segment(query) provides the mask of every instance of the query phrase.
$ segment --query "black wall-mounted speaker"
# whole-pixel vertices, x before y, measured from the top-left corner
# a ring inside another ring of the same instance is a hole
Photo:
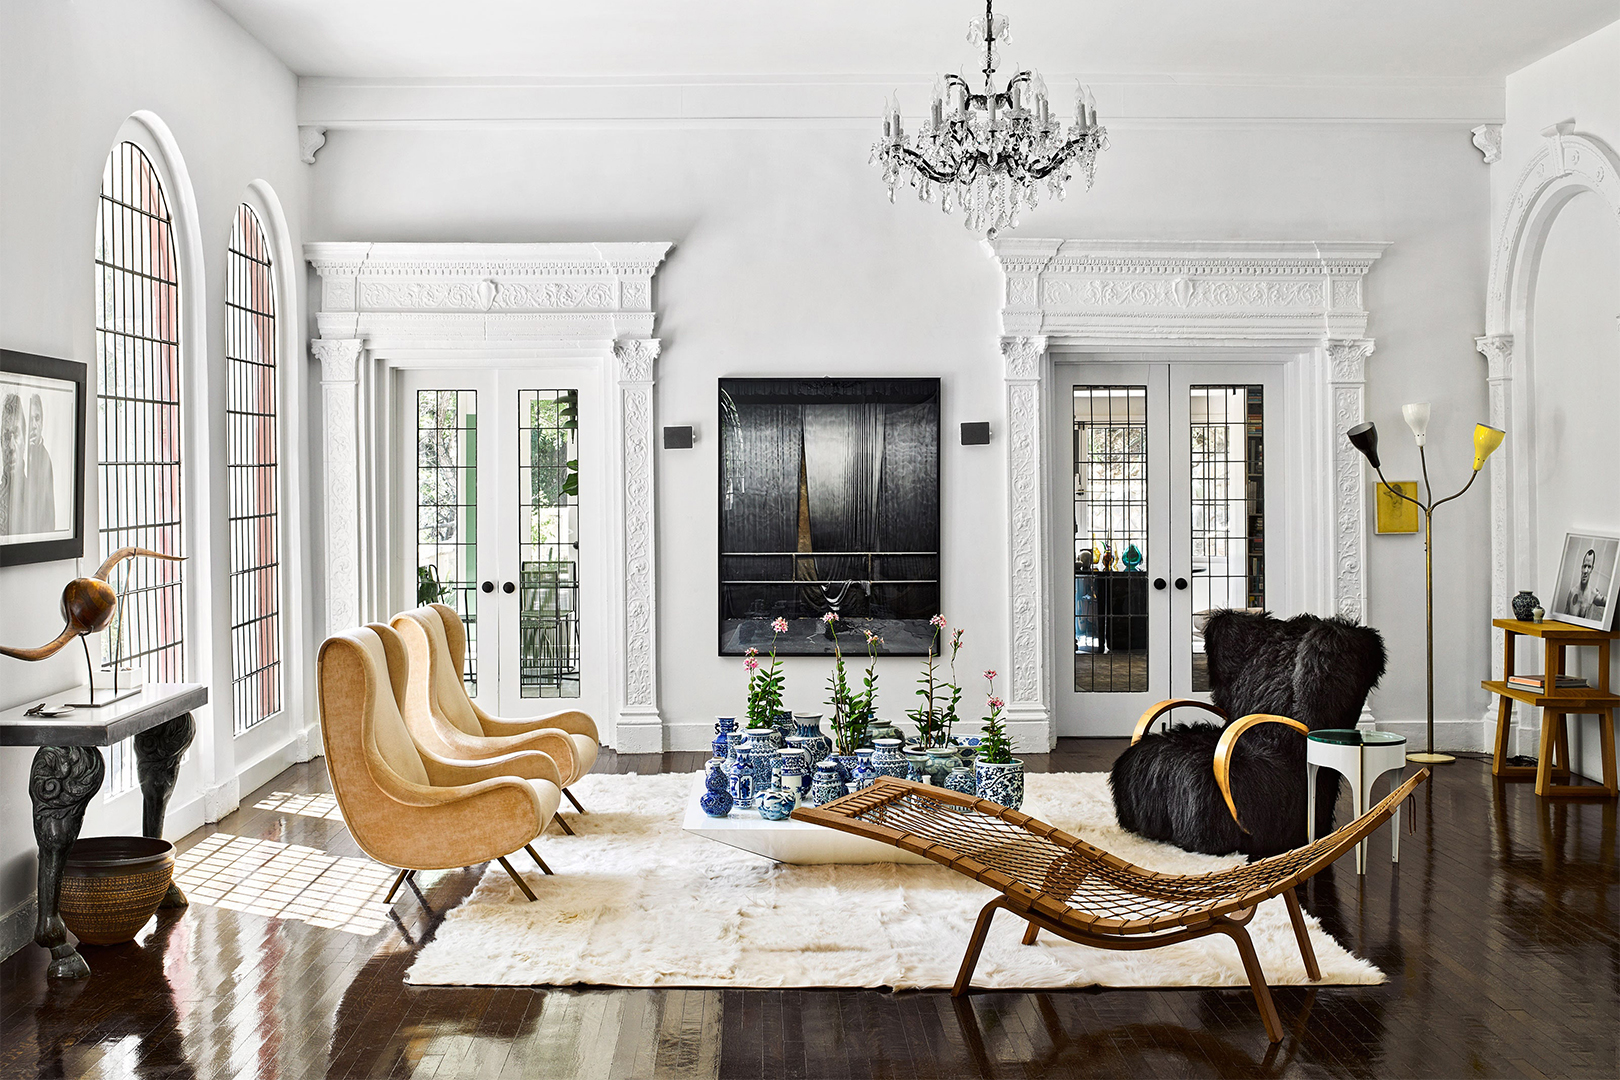
[[[961,423],[961,445],[982,445],[987,444],[991,441],[990,426],[988,422]]]
[[[694,428],[690,426],[668,426],[663,428],[663,449],[691,449],[694,444]]]

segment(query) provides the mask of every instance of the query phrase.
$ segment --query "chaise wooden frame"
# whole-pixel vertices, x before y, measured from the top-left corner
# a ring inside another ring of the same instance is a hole
[[[1029,922],[1022,943],[1033,946],[1041,929],[1087,946],[1120,950],[1152,949],[1218,933],[1228,935],[1237,946],[1270,1041],[1279,1043],[1285,1035],[1246,926],[1262,901],[1283,896],[1308,975],[1315,982],[1321,975],[1294,888],[1336,860],[1382,824],[1430,773],[1426,768],[1405,781],[1359,819],[1308,845],[1246,865],[1202,875],[1171,875],[1141,868],[1024,813],[948,790],[887,777],[821,807],[796,809],[791,817],[883,842],[926,857],[1000,892],[981,910],[951,994],[958,997],[967,991],[995,912],[1004,909]]]

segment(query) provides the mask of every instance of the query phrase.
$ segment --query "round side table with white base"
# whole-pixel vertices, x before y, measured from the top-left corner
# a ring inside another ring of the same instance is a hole
[[[1353,800],[1353,818],[1361,816],[1370,804],[1372,788],[1379,777],[1388,772],[1401,770],[1406,763],[1406,739],[1402,736],[1386,732],[1351,729],[1321,729],[1307,733],[1307,841],[1315,837],[1315,799],[1317,770],[1323,766],[1333,769],[1350,780]],[[1391,850],[1393,862],[1397,862],[1401,812],[1398,806],[1392,818]],[[1366,840],[1356,846],[1357,873],[1366,874]]]

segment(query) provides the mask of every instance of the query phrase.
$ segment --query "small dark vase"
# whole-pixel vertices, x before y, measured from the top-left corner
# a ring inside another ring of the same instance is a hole
[[[1511,605],[1515,616],[1519,621],[1528,622],[1532,620],[1534,609],[1543,605],[1531,590],[1521,590],[1512,598]]]

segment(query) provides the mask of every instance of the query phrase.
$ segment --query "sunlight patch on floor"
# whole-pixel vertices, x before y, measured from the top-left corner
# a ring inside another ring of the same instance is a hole
[[[299,920],[318,927],[336,929],[368,936],[388,925],[388,906],[382,903],[395,871],[366,859],[333,856],[314,848],[222,833],[212,834],[176,857],[175,879],[191,902],[270,917]]]
[[[314,817],[342,822],[342,815],[334,795],[330,793],[299,794],[277,791],[258,803],[253,808],[289,814]]]

